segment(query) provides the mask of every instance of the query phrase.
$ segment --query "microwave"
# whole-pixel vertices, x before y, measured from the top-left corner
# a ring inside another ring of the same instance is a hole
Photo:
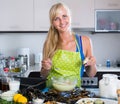
[[[95,10],[95,32],[120,32],[120,10]]]

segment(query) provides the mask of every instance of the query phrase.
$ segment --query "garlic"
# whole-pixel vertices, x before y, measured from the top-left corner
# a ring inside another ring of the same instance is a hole
[[[89,60],[89,58],[85,58],[83,61],[84,66]]]

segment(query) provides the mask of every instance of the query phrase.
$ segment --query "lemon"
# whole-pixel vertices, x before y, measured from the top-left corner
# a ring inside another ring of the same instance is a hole
[[[18,96],[17,102],[19,103],[26,104],[27,102],[27,98],[24,96],[20,96],[19,98]]]
[[[14,102],[18,102],[17,101],[20,96],[23,96],[20,94],[15,94],[13,97]]]

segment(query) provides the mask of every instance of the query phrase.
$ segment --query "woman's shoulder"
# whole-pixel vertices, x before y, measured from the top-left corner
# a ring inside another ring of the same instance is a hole
[[[89,36],[84,35],[82,36],[81,37],[81,38],[83,45],[90,45],[91,44],[91,40]]]
[[[82,35],[81,38],[86,40],[87,38],[87,40],[91,38],[88,37],[90,36]]]

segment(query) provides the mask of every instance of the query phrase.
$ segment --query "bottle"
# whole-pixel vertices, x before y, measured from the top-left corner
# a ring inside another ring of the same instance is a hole
[[[108,67],[112,66],[110,64],[110,60],[107,60],[106,63],[106,67],[110,68]]]
[[[14,72],[15,70],[15,58],[14,57],[10,57],[9,64],[9,68],[10,72]]]

